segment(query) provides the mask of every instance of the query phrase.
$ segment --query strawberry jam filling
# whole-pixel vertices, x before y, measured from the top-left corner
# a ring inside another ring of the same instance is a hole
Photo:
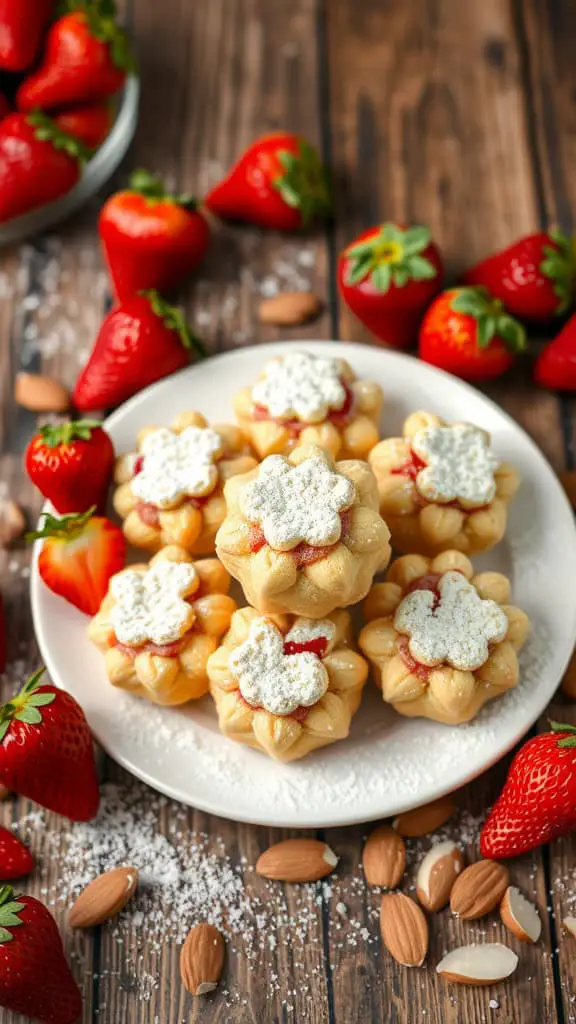
[[[415,659],[409,649],[409,639],[403,635],[397,640],[397,650],[399,655],[411,673],[416,674],[419,678],[427,679],[433,667],[423,664]],[[438,606],[440,599],[439,582],[441,578],[441,574],[435,573],[430,574],[426,574],[413,580],[406,589],[406,595],[419,590],[426,590],[431,591],[434,595],[433,611]]]
[[[288,641],[284,643],[284,653],[288,655],[306,652],[312,653],[321,659],[324,657],[327,651],[328,642],[326,637],[317,637],[305,642]],[[306,706],[300,705],[287,715],[278,717],[292,718],[301,724],[305,721],[309,713],[317,704]],[[239,689],[237,695],[238,700],[244,705],[254,711],[258,710],[262,710],[261,706],[255,706],[246,701]]]
[[[315,563],[327,557],[330,553],[345,536],[349,528],[351,515],[351,510],[346,510],[340,514],[341,526],[341,536],[339,541],[332,545],[315,547],[302,542],[286,553],[291,555],[294,559],[298,569]],[[250,524],[249,539],[250,551],[255,554],[267,545],[264,533],[260,526],[256,524]]]
[[[394,469],[390,470],[390,475],[400,475],[409,479],[414,482],[419,474],[428,464],[418,456],[415,452],[411,450],[409,459],[399,467]],[[447,502],[441,502],[442,506],[448,508],[457,508],[465,515],[469,515],[475,512],[481,511],[489,507],[488,505],[471,508],[463,508],[458,499]],[[414,496],[421,505],[426,505],[432,503],[418,493]]]
[[[135,506],[135,510],[142,522],[150,527],[160,529],[160,512],[163,510],[151,502],[138,501]],[[211,495],[207,495],[202,497],[186,497],[179,507],[183,505],[189,505],[200,510],[209,499]]]
[[[143,653],[149,653],[156,656],[169,658],[179,656],[186,646],[194,629],[191,629],[177,640],[169,644],[160,645],[148,642],[138,646],[131,646],[116,642],[113,645],[119,652],[133,659]]]
[[[319,423],[310,423],[296,419],[286,420],[272,417],[268,409],[264,406],[254,404],[252,412],[252,420],[259,421],[265,420],[271,421],[286,429],[292,437],[297,437],[307,427],[319,426]],[[339,428],[343,427],[350,419],[354,403],[354,395],[346,383],[341,378],[340,382],[345,392],[345,399],[342,408],[330,411],[322,422],[330,422]]]

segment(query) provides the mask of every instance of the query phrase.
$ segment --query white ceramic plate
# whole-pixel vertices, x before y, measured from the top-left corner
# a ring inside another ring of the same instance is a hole
[[[475,389],[410,357],[381,349],[352,344],[311,342],[300,345],[309,351],[348,358],[358,376],[379,381],[386,395],[382,426],[384,435],[397,434],[407,413],[422,408],[433,410],[449,420],[469,420],[491,431],[497,455],[516,464],[525,482],[511,507],[507,539],[477,562],[478,567],[498,569],[512,576],[514,601],[529,613],[534,631],[521,656],[521,682],[516,690],[490,704],[471,725],[455,728],[423,720],[402,718],[384,705],[376,688],[369,683],[348,739],[317,752],[302,762],[284,766],[220,736],[209,696],[185,710],[160,709],[109,686],[100,653],[86,639],[86,617],[45,588],[34,569],[31,584],[33,616],[41,651],[54,681],[78,698],[100,743],[115,760],[156,789],[195,807],[236,820],[294,827],[322,827],[386,817],[437,798],[480,774],[513,746],[542,712],[557,686],[570,655],[576,632],[576,589],[572,578],[576,559],[576,533],[571,510],[556,477],[541,453],[517,424]],[[118,451],[133,450],[136,431],[145,424],[168,424],[178,411],[194,407],[216,422],[232,418],[231,398],[238,389],[254,380],[265,358],[286,352],[287,344],[271,344],[223,355],[192,367],[140,393],[110,417],[106,424]]]

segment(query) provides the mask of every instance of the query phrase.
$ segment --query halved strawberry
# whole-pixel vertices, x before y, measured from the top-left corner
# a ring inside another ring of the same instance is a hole
[[[45,539],[38,560],[38,570],[45,584],[54,592],[88,615],[95,615],[108,589],[109,579],[124,567],[126,543],[120,528],[104,517],[93,516],[94,506],[82,515],[72,514],[58,518],[49,513],[43,513],[44,522],[40,529],[26,536],[28,540]]]

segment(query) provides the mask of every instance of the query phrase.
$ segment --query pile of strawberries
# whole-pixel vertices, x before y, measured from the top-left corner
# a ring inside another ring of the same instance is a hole
[[[115,22],[114,0],[67,0],[65,13],[58,17],[56,0],[0,0],[0,224],[56,200],[71,190],[80,178],[84,164],[109,133],[113,119],[112,97],[123,87],[128,72],[134,70],[134,61],[125,35]]]

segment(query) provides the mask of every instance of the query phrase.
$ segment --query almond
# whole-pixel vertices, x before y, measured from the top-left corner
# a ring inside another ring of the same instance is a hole
[[[576,470],[567,470],[559,473],[559,477],[560,481],[573,508],[576,509]]]
[[[6,547],[13,543],[21,537],[26,527],[25,517],[19,506],[13,500],[4,500],[0,502],[0,547]]]
[[[491,911],[500,903],[508,886],[509,880],[509,872],[505,866],[492,860],[481,860],[467,867],[456,881],[453,887],[450,899],[450,906],[453,913],[466,920],[473,920],[483,917]]]
[[[453,840],[447,840],[432,846],[422,861],[419,867],[416,880],[416,892],[420,903],[429,911],[435,912],[446,906],[449,902],[452,889],[458,877],[462,873],[464,866],[464,856],[458,845]]]
[[[84,929],[99,925],[118,914],[125,906],[134,894],[138,884],[138,872],[136,868],[130,867],[120,867],[102,874],[90,883],[77,898],[68,915],[68,924],[74,929]]]
[[[381,825],[372,832],[366,841],[363,851],[362,860],[365,877],[369,885],[392,889],[397,887],[404,873],[406,860],[406,850],[404,842],[394,829],[387,825]]]
[[[575,938],[576,938],[576,917],[571,916],[567,916],[562,920],[562,925],[567,932]]]
[[[401,814],[393,820],[392,825],[399,835],[405,838],[421,837],[438,829],[444,825],[456,811],[456,806],[450,795],[423,806]]]
[[[281,326],[298,325],[316,318],[321,313],[322,303],[319,297],[311,292],[305,291],[294,291],[292,292],[282,292],[261,302],[258,311],[259,322]]]
[[[309,882],[318,880],[330,874],[336,866],[339,859],[327,844],[315,839],[299,838],[282,841],[269,847],[259,858],[256,865],[256,873],[269,879],[290,882]]]
[[[225,955],[225,946],[224,939],[220,931],[212,925],[207,923],[201,923],[190,930],[181,951],[180,962],[180,971],[182,982],[186,989],[194,995],[204,995],[214,990],[217,986],[223,970]]]
[[[540,937],[542,927],[540,918],[537,908],[520,891],[517,887],[509,886],[506,891],[500,905],[500,914],[502,922],[509,931],[521,941],[531,943],[537,942]]]
[[[576,700],[576,651],[572,656],[569,662],[562,680],[561,687],[563,692],[569,697],[574,700]]]
[[[449,981],[479,986],[491,984],[505,980],[515,971],[518,964],[518,956],[507,947],[499,943],[487,943],[460,947],[449,952],[436,967],[436,972]]]
[[[407,967],[420,966],[427,956],[429,938],[427,921],[420,907],[409,897],[401,892],[383,894],[381,905],[380,924],[382,937],[384,944],[394,959],[400,964]]]
[[[70,407],[71,402],[69,393],[59,380],[45,376],[21,372],[16,375],[14,395],[16,403],[24,408],[34,412],[47,412],[62,413],[67,411]]]

